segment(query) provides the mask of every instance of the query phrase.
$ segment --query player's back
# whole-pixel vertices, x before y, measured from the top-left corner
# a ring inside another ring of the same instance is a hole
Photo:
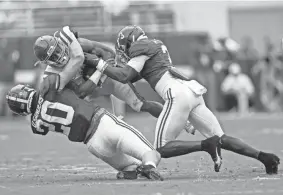
[[[154,88],[156,84],[163,75],[169,68],[172,64],[171,59],[166,46],[164,45],[162,41],[154,39],[143,39],[133,43],[129,51],[129,57],[132,58],[142,55],[145,55],[149,57],[149,58],[145,63],[143,68],[140,74],[145,80],[147,80],[150,85]]]
[[[85,142],[91,134],[91,132],[89,132],[89,128],[92,121],[93,117],[100,109],[100,107],[94,104],[78,98],[72,90],[65,89],[60,92],[48,92],[44,98],[44,99],[39,95],[37,99],[37,103],[35,112],[31,115],[31,124],[33,132],[35,133],[44,135],[51,131],[65,134],[69,139],[70,141],[79,142]]]

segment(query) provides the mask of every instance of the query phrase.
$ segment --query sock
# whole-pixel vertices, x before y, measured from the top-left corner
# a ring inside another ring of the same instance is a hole
[[[253,158],[258,159],[260,152],[260,151],[250,146],[241,140],[240,139],[225,135],[224,134],[221,138],[222,143],[221,148],[234,152],[238,154]]]
[[[169,158],[177,156],[179,156],[187,154],[194,152],[202,151],[201,142],[202,141],[183,141],[175,140],[169,142],[162,147],[158,148],[157,150],[161,155],[162,158]]]
[[[154,168],[156,168],[156,164],[155,163],[151,161],[148,161],[143,164],[145,165],[149,165],[153,167]]]

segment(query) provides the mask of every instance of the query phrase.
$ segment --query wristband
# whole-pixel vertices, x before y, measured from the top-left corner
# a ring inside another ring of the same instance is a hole
[[[89,79],[90,80],[95,84],[97,85],[99,81],[101,76],[102,76],[102,73],[100,71],[96,70],[91,76]]]
[[[102,73],[103,73],[105,69],[106,69],[108,65],[104,60],[100,59],[97,66],[96,65],[97,70],[98,70]]]

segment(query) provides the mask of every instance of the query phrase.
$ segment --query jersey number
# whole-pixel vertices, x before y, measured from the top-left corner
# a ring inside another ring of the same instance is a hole
[[[70,106],[55,102],[44,101],[42,105],[41,112],[41,117],[46,121],[39,120],[39,124],[38,129],[44,132],[44,128],[46,128],[51,131],[62,133],[68,136],[70,131],[70,127],[68,127],[72,122],[74,114],[74,109]]]
[[[167,52],[168,59],[171,64],[172,64],[172,61],[170,55],[166,46],[164,45],[162,45],[161,48],[163,53],[166,54]]]

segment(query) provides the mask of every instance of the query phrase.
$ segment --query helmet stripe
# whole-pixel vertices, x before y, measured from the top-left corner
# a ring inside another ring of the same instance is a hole
[[[59,34],[60,41],[61,39],[64,43],[64,44],[68,46],[68,41],[67,40],[61,32]]]
[[[64,39],[68,44],[67,43],[68,47],[73,41],[69,34],[72,33],[69,28],[70,27],[66,26],[62,28],[64,29],[60,31],[60,37]]]
[[[68,41],[70,45],[72,42],[72,40],[68,34],[67,36],[67,34],[64,30],[63,28],[63,31],[60,31],[60,35],[62,33],[65,38],[66,36],[66,38]]]
[[[7,95],[6,94],[6,99],[19,102],[22,103],[26,103],[27,105],[28,101],[29,100],[26,100],[15,97]]]

